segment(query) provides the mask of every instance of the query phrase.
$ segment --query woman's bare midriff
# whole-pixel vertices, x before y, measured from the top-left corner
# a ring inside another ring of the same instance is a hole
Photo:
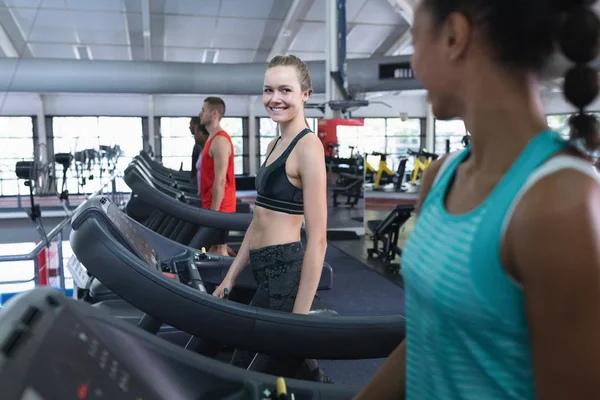
[[[269,246],[296,242],[300,240],[300,231],[302,227],[303,219],[303,215],[296,215],[283,213],[270,210],[257,206],[254,209],[253,223],[254,225],[254,236],[250,246],[251,249],[257,249]]]

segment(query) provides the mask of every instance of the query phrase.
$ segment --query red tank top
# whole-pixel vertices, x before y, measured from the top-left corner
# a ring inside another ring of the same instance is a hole
[[[230,137],[225,131],[219,131],[211,138],[206,143],[202,152],[202,161],[200,173],[200,195],[202,203],[202,207],[206,209],[210,209],[212,200],[212,193],[215,176],[214,171],[214,162],[209,153],[212,142],[217,136],[223,136],[229,141],[231,148],[226,175],[224,195],[219,212],[236,213],[236,189],[234,163],[234,147]]]

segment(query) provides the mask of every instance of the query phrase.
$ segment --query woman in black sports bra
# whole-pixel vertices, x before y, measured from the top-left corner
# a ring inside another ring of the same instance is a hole
[[[301,314],[309,313],[320,279],[326,251],[327,202],[326,193],[326,170],[323,146],[319,139],[308,129],[304,114],[304,104],[312,93],[311,81],[306,64],[296,56],[275,56],[270,62],[265,73],[263,96],[263,103],[272,120],[279,124],[280,136],[268,146],[267,158],[258,170],[255,183],[257,192],[253,220],[247,231],[239,251],[224,280],[212,295],[222,297],[225,288],[231,290],[239,273],[249,263],[257,283],[257,291],[250,304],[258,307]],[[262,360],[280,375],[294,375],[304,360],[282,360],[261,355]],[[253,361],[255,354],[236,350],[231,363],[241,367],[248,367]],[[314,359],[305,363],[312,374],[307,378],[323,381],[328,380],[319,370]],[[303,221],[306,229],[307,240],[305,249],[300,237]]]

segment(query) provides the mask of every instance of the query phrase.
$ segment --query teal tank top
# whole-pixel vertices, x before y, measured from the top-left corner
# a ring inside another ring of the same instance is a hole
[[[449,214],[445,207],[445,198],[458,166],[469,155],[470,147],[465,149],[441,169],[422,207],[414,229],[403,250],[402,265],[406,302],[406,395],[408,400],[440,399],[449,400],[534,399],[534,393],[531,351],[522,290],[504,271],[500,255],[500,244],[507,213],[517,195],[531,174],[552,156],[568,145],[556,132],[546,131],[536,136],[523,151],[486,200],[473,210],[463,214]]]

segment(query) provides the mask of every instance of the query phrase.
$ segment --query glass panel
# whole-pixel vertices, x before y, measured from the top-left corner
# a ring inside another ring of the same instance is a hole
[[[413,136],[387,136],[387,142],[386,153],[394,155],[407,154],[408,150],[418,151],[420,147],[420,138]]]
[[[236,118],[226,117],[221,119],[221,127],[231,136],[243,136],[243,123],[242,118]]]
[[[191,153],[190,156],[177,156],[163,157],[162,162],[165,167],[170,168],[175,170],[179,170],[183,162],[183,169],[188,171],[191,170]]]
[[[572,114],[562,114],[560,115],[551,115],[547,116],[547,121],[550,128],[558,133],[565,138],[569,139],[569,130],[568,121]]]
[[[0,144],[3,154],[9,155],[13,158],[19,160],[23,159],[30,160],[33,158],[33,143],[32,136],[28,138],[14,138],[0,139]]]
[[[386,122],[385,118],[364,118],[364,127],[360,131],[360,137],[381,137],[385,136],[386,132]],[[383,150],[383,147],[379,148]]]
[[[33,125],[32,118],[28,117],[0,117],[0,138],[33,138]]]
[[[175,118],[171,117],[163,117],[160,119],[161,133],[161,137],[188,137],[192,136],[189,128],[190,118],[180,117]]]
[[[416,118],[409,119],[403,122],[400,118],[389,118],[387,121],[387,127],[386,134],[389,136],[413,136],[420,137],[421,129],[421,121]]]
[[[262,156],[266,156],[268,146],[275,137],[265,137],[261,136],[260,139],[260,153]]]
[[[101,145],[106,145],[113,146],[118,144],[123,153],[122,157],[130,160],[138,154],[143,147],[143,143],[142,122],[141,118],[135,117],[98,117],[98,126],[99,140]]]
[[[55,153],[63,152],[74,153],[80,151],[90,149],[98,150],[100,145],[111,146],[119,145],[122,154],[117,163],[117,169],[124,170],[132,159],[143,148],[142,127],[142,119],[138,117],[52,117]],[[96,157],[91,163],[84,166],[84,172],[79,171],[84,178],[93,175],[95,179],[89,181],[83,189],[76,177],[81,165],[73,166],[67,174],[67,182],[68,190],[72,193],[88,192],[97,189],[102,182],[100,178],[105,178],[106,160],[102,160],[102,167]],[[125,186],[124,191],[129,192],[129,188]],[[62,186],[62,178],[58,184]]]
[[[164,158],[174,156],[182,156],[187,155],[191,158],[193,150],[194,144],[194,140],[191,134],[190,136],[180,137],[169,137],[167,138],[163,137],[161,141],[162,143],[162,157]]]
[[[14,176],[14,172],[12,171],[9,173],[1,173],[2,180],[0,182],[0,196],[12,196],[20,194],[28,194],[30,189],[24,186],[24,182],[13,178],[10,176]]]
[[[162,117],[160,121],[161,125],[161,150],[162,164],[167,167],[172,169],[179,170],[183,161],[183,169],[188,171],[191,170],[191,160],[194,144],[194,139],[189,129],[190,118],[182,117]]]
[[[54,141],[54,149],[55,153],[62,152],[68,152],[72,153],[86,149],[97,149],[99,145],[98,140],[98,121],[97,117],[52,117]]]
[[[23,185],[23,181],[18,181],[15,174],[15,167],[17,162],[23,160],[33,160],[34,154],[33,129],[33,122],[31,117],[0,117],[0,146],[3,156],[0,162],[0,181],[0,195],[8,196],[28,193],[28,189]]]
[[[441,155],[446,153],[446,140],[450,138],[450,152],[463,148],[461,141],[467,132],[463,120],[455,119],[457,120],[450,120],[446,121],[438,120],[435,121],[435,139],[434,152]]]
[[[244,155],[243,150],[243,137],[232,137],[232,142],[234,146],[234,154],[235,156]]]
[[[269,118],[260,118],[259,121],[259,136],[262,137],[275,137],[277,134],[277,124]]]
[[[234,170],[236,175],[241,175],[244,173],[243,156],[235,156],[234,159]]]

